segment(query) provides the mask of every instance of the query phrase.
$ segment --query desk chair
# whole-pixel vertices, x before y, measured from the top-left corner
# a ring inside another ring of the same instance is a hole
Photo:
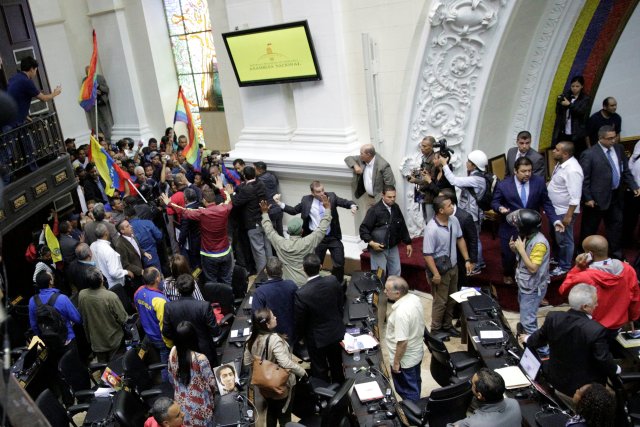
[[[64,382],[78,402],[78,403],[91,401],[94,397],[94,392],[99,386],[92,375],[94,372],[103,370],[107,365],[106,363],[96,363],[92,364],[88,367],[83,363],[78,353],[75,349],[71,349],[62,356],[58,364],[58,370]]]
[[[405,400],[401,402],[402,407],[410,425],[415,426],[444,427],[448,424],[465,418],[467,410],[472,400],[473,395],[470,381],[466,381],[433,390],[429,396],[416,402]]]
[[[134,393],[123,390],[119,390],[114,397],[113,414],[120,427],[138,427],[143,426],[148,417],[149,407],[139,396]]]
[[[449,353],[444,343],[439,339],[430,334],[425,327],[424,337],[424,341],[431,354],[430,372],[435,381],[442,387],[460,382],[469,380],[480,367],[480,360],[468,352],[464,351]]]
[[[126,352],[123,359],[124,381],[125,385],[134,390],[144,399],[154,400],[158,397],[163,396],[173,398],[173,386],[169,383],[156,384],[153,380],[152,373],[164,369],[168,365],[161,363],[155,363],[148,366],[138,355],[138,349],[132,348]]]
[[[301,425],[307,427],[344,427],[352,425],[349,415],[350,401],[350,394],[356,378],[352,378],[347,380],[336,390],[330,388],[318,387],[313,390],[315,394],[322,398],[328,399],[326,405],[319,413],[303,418],[297,423],[287,423],[287,426],[292,426]]]
[[[73,420],[73,416],[82,412],[86,412],[90,405],[86,403],[72,406],[66,409],[51,390],[46,389],[36,399],[35,403],[38,408],[47,419],[52,427],[68,427],[70,424],[77,427],[76,423]]]
[[[242,300],[245,296],[247,292],[248,286],[248,279],[249,277],[246,269],[242,266],[235,264],[233,270],[232,281],[231,285],[235,298]]]
[[[234,314],[242,302],[242,298],[235,298],[233,288],[229,285],[221,283],[207,282],[201,288],[204,300],[212,304],[219,304],[223,315]]]
[[[615,426],[635,427],[640,426],[640,392],[637,391],[640,384],[640,372],[623,372],[618,375],[615,381],[612,382],[612,386],[615,392],[617,405]]]

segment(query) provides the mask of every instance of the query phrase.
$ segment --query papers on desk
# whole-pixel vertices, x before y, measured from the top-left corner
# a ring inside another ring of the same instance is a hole
[[[527,387],[532,384],[523,373],[519,366],[510,366],[503,368],[495,369],[494,371],[502,376],[504,380],[506,389],[510,390],[520,388]]]
[[[481,293],[475,288],[469,288],[465,287],[459,291],[449,295],[449,296],[457,302],[460,303],[467,301],[467,297],[481,295]]]
[[[504,338],[503,331],[501,330],[480,330],[479,333],[481,342],[484,340],[489,340],[496,339],[501,340]]]
[[[235,329],[231,330],[229,338],[229,342],[243,342],[247,340],[249,338],[250,334],[250,327],[246,327],[243,329]]]
[[[625,348],[631,348],[640,346],[640,338],[632,338],[634,337],[630,334],[632,333],[625,332],[624,332],[617,334],[616,339],[620,345],[621,345]]]
[[[354,388],[356,392],[359,399],[362,403],[383,398],[384,396],[380,387],[377,381],[370,381],[365,383],[355,384]]]
[[[343,341],[340,343],[347,353],[351,354],[357,350],[363,350],[372,349],[379,345],[379,343],[376,338],[368,334],[358,335],[360,336],[354,336],[350,334],[345,333]]]

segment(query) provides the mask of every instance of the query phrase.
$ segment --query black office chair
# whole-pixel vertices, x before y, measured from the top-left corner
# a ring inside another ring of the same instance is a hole
[[[120,427],[142,427],[149,415],[149,407],[137,394],[124,390],[119,390],[114,397],[113,414]]]
[[[617,408],[615,426],[636,427],[640,426],[640,393],[638,389],[640,385],[640,372],[621,372],[611,384],[615,392]]]
[[[465,418],[467,410],[472,400],[473,396],[470,381],[466,381],[433,390],[429,396],[416,402],[405,400],[401,402],[404,413],[408,420],[410,425],[415,426],[444,427],[448,424]]]
[[[35,403],[38,408],[53,427],[68,427],[70,423],[75,427],[77,426],[73,419],[76,414],[87,411],[90,405],[87,403],[74,405],[66,409],[51,390],[45,389],[36,399]]]
[[[205,300],[212,304],[219,304],[221,310],[224,315],[236,313],[237,307],[242,303],[242,299],[236,299],[234,296],[233,290],[231,286],[226,284],[211,282],[207,282],[202,287],[202,293]]]
[[[327,399],[326,405],[321,409],[319,413],[301,419],[299,423],[306,427],[344,427],[352,425],[351,419],[349,415],[350,403],[350,394],[356,378],[352,378],[345,381],[337,390],[330,388],[318,387],[313,390],[318,396]]]
[[[152,401],[161,396],[172,398],[174,390],[172,385],[167,382],[157,384],[153,379],[153,373],[162,371],[168,365],[161,363],[156,363],[148,365],[138,356],[138,349],[132,348],[126,352],[123,358],[124,384],[131,389],[136,391],[143,399]]]
[[[71,349],[62,356],[58,364],[58,370],[64,382],[78,402],[78,403],[91,401],[94,397],[94,391],[99,387],[99,383],[95,380],[92,374],[97,371],[103,370],[108,365],[105,363],[94,363],[87,367],[82,361],[78,353],[75,349]]]
[[[468,380],[480,369],[480,360],[468,352],[464,351],[449,353],[445,345],[442,341],[431,335],[425,327],[424,336],[424,341],[428,348],[431,354],[430,371],[433,378],[440,386],[445,386]]]
[[[248,286],[248,274],[247,270],[243,267],[236,264],[234,266],[231,285],[235,298],[242,300],[245,296],[247,292]]]

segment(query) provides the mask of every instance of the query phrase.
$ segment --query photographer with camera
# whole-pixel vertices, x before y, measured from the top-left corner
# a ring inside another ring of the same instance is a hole
[[[553,133],[552,144],[553,148],[558,141],[570,141],[574,143],[575,153],[575,158],[580,158],[580,154],[587,148],[587,121],[589,117],[591,102],[590,97],[583,91],[585,83],[583,76],[579,75],[572,78],[570,84],[570,89],[564,92],[557,97],[556,110],[556,119]]]
[[[437,194],[437,190],[435,193],[428,190],[433,182],[434,162],[436,153],[432,150],[436,139],[432,136],[425,136],[420,144],[420,150],[422,155],[420,167],[413,169],[407,179],[411,183],[415,185],[414,192],[414,201],[421,204],[424,221],[428,222],[434,215],[432,204],[433,199]]]
[[[466,165],[467,173],[467,177],[456,177],[449,168],[445,167],[448,161],[444,158],[440,158],[440,163],[443,168],[444,175],[451,184],[461,189],[458,206],[460,208],[471,214],[476,225],[478,240],[478,261],[470,275],[477,274],[486,266],[482,253],[482,246],[480,238],[480,232],[482,220],[484,214],[478,202],[483,196],[486,190],[486,181],[484,177],[484,173],[488,164],[488,160],[486,154],[480,150],[475,150],[468,154]]]

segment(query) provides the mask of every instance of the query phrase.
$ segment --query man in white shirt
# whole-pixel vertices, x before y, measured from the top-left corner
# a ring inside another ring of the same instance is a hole
[[[370,144],[366,144],[361,147],[359,156],[348,156],[344,160],[348,167],[353,169],[352,189],[356,198],[359,198],[365,194],[368,196],[368,202],[366,208],[368,208],[381,199],[384,186],[395,186],[395,179],[389,163],[381,156],[376,154],[375,148]]]
[[[550,272],[551,276],[557,276],[565,274],[571,267],[574,250],[574,243],[573,228],[576,216],[580,211],[580,202],[584,177],[582,169],[577,159],[573,156],[574,146],[572,142],[562,141],[557,144],[552,153],[554,159],[557,163],[547,187],[548,195],[555,209],[556,214],[560,217],[565,229],[564,233],[555,232],[554,252],[557,258],[558,266]]]
[[[424,354],[423,337],[425,326],[423,307],[419,297],[413,294],[408,293],[409,287],[406,281],[400,276],[389,276],[385,284],[384,292],[388,299],[397,301],[391,306],[391,310],[388,314],[386,338],[395,390],[403,399],[415,401],[420,400],[421,382],[421,362]]]
[[[109,232],[107,228],[104,224],[98,224],[95,231],[98,239],[89,246],[93,255],[93,259],[96,263],[96,265],[107,279],[109,289],[119,284],[124,286],[125,276],[133,278],[134,274],[130,271],[123,268],[121,263],[120,256],[111,246],[109,239]]]

